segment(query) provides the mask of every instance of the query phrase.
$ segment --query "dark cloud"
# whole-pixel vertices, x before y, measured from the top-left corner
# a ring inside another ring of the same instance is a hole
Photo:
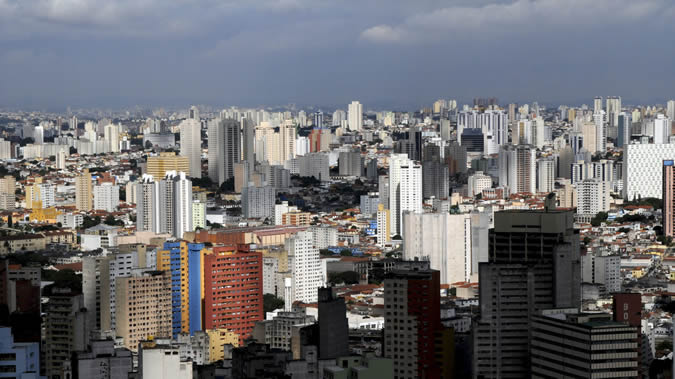
[[[337,107],[357,98],[370,107],[400,109],[418,107],[441,97],[467,100],[475,96],[496,96],[505,101],[538,101],[542,103],[576,103],[589,100],[596,95],[620,95],[629,103],[661,102],[674,96],[675,80],[672,72],[675,8],[670,0],[527,0],[507,1],[279,0],[173,1],[149,0],[0,0],[0,106],[36,107],[162,105],[178,106],[193,103],[252,106],[295,103]]]

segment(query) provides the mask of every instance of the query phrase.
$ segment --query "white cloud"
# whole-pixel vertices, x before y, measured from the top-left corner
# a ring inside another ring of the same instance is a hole
[[[670,0],[647,0],[643,1],[625,0],[518,0],[506,3],[496,2],[475,7],[457,6],[441,8],[428,12],[416,14],[407,18],[400,25],[380,25],[364,30],[361,34],[362,39],[378,43],[387,42],[411,42],[437,39],[440,33],[448,32],[471,33],[474,38],[478,32],[486,34],[504,32],[520,32],[532,30],[533,25],[542,30],[560,27],[592,27],[649,20],[651,18],[664,18],[664,14],[672,13],[675,7]]]

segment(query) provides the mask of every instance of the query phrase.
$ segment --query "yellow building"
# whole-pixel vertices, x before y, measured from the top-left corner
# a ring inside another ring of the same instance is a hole
[[[92,210],[93,206],[92,177],[88,169],[85,169],[82,175],[78,176],[75,180],[76,190],[76,209],[82,211],[88,211]]]
[[[42,208],[42,202],[40,186],[44,180],[40,177],[34,179],[33,185],[26,186],[25,191],[26,195],[25,198],[26,209],[38,209]]]
[[[239,336],[235,333],[231,332],[226,329],[214,329],[212,330],[206,330],[209,340],[209,362],[214,362],[224,360],[224,345],[230,344],[234,347],[238,347],[239,343]]]
[[[639,279],[643,277],[645,275],[645,271],[643,267],[637,267],[632,269],[632,274],[633,278]]]
[[[41,206],[34,209],[33,210],[28,219],[32,222],[46,222],[52,224],[57,223],[57,216],[63,214],[54,207],[46,208],[41,208]],[[40,205],[42,202],[34,202],[34,205]]]
[[[156,182],[165,177],[167,171],[185,172],[188,173],[190,172],[189,160],[187,156],[178,156],[173,152],[163,152],[156,156],[151,156],[147,158],[146,173],[153,176]]]

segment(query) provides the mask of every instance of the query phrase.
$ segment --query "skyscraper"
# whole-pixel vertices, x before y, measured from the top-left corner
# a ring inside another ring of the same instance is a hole
[[[603,110],[603,106],[602,97],[595,97],[594,100],[594,109],[593,113],[596,114]]]
[[[596,146],[595,151],[604,154],[606,150],[607,132],[605,122],[606,114],[603,110],[597,113],[594,113],[593,117],[595,126],[596,139],[595,140]]]
[[[349,130],[353,131],[357,131],[361,130],[363,123],[363,108],[361,103],[357,101],[352,101],[348,106],[348,120]]]
[[[536,193],[536,149],[530,145],[519,145],[517,146],[503,146],[499,154],[499,185],[508,188],[511,193]]]
[[[549,195],[546,200],[546,209],[542,211],[525,211],[517,210],[497,212],[494,216],[494,229],[490,229],[488,262],[479,264],[480,299],[481,318],[474,326],[474,375],[480,377],[528,377],[530,370],[529,350],[530,346],[531,315],[539,310],[554,308],[578,308],[581,300],[579,250],[579,233],[573,228],[574,212],[555,210],[555,195]]]
[[[104,138],[106,145],[106,150],[109,152],[115,153],[120,151],[119,136],[119,126],[114,124],[104,125]]]
[[[83,211],[90,211],[92,208],[92,177],[87,168],[81,175],[76,177],[75,181],[76,189],[76,209]]]
[[[252,119],[246,118],[241,119],[242,139],[242,160],[246,161],[252,166],[255,162],[255,125]]]
[[[667,160],[663,160],[662,166],[663,174],[662,184],[663,216],[663,231],[666,236],[675,237],[675,161],[671,159]]]
[[[209,121],[208,126],[208,177],[219,185],[234,176],[234,164],[239,163],[241,159],[241,140],[240,123],[232,119],[225,119],[217,118]]]
[[[544,193],[549,193],[553,191],[556,176],[555,175],[555,160],[550,158],[544,158],[537,160],[537,192]]]
[[[156,233],[159,233],[160,225],[159,207],[157,206],[159,199],[159,183],[155,181],[152,175],[143,174],[141,181],[136,186],[137,193],[136,198],[137,205],[136,208],[136,231],[148,231]]]
[[[168,233],[178,238],[182,238],[184,232],[193,231],[192,218],[192,182],[186,176],[184,172],[169,171],[164,179],[156,183],[151,175],[144,175],[136,187],[137,193],[137,231],[151,231],[155,233]]]
[[[201,121],[197,118],[189,118],[182,121],[179,126],[180,132],[180,155],[185,156],[189,159],[190,167],[189,176],[196,178],[201,178]],[[190,110],[190,114],[199,116],[196,108]]]
[[[325,286],[325,278],[326,274],[322,265],[318,249],[313,244],[313,234],[308,231],[299,232],[294,236],[285,240],[285,247],[288,252],[289,264],[289,268],[292,273],[292,299],[283,299],[290,302],[301,301],[305,303],[312,303],[317,302],[318,288]]]
[[[109,182],[100,184],[94,187],[94,209],[99,210],[104,210],[107,212],[114,212],[119,204],[119,186],[113,184]]]
[[[620,147],[624,147],[624,145],[630,143],[631,138],[632,134],[632,118],[630,113],[626,112],[621,112],[618,116],[618,124],[617,145]]]
[[[391,154],[389,161],[389,194],[390,226],[391,232],[396,235],[400,234],[402,230],[401,220],[404,211],[422,212],[422,169],[420,165],[411,160],[404,154]]]

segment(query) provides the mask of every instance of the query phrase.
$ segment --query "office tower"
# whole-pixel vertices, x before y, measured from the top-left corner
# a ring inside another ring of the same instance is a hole
[[[159,233],[160,227],[160,210],[157,205],[159,202],[159,182],[156,183],[152,175],[143,174],[141,181],[136,186],[137,193],[136,198],[137,205],[136,208],[136,231],[147,231],[157,233]]]
[[[76,177],[75,181],[76,189],[76,209],[82,211],[90,211],[92,208],[92,177],[87,168],[81,175]]]
[[[554,188],[555,178],[555,169],[556,163],[554,159],[550,158],[542,158],[537,160],[537,192],[542,193],[547,193],[552,192]]]
[[[109,182],[94,186],[94,204],[93,209],[98,210],[104,210],[107,212],[114,212],[119,204],[119,186],[113,184]]]
[[[451,124],[449,119],[441,119],[440,122],[440,135],[442,140],[444,141],[448,141],[451,139],[452,133]]]
[[[594,100],[594,108],[593,113],[595,114],[599,113],[604,110],[603,109],[602,97],[595,97]]]
[[[587,179],[579,182],[575,183],[577,195],[577,214],[591,217],[595,215],[599,212],[606,212],[609,210],[610,196],[610,184],[609,182],[596,179]]]
[[[390,239],[391,234],[390,223],[390,211],[384,207],[384,204],[379,204],[376,218],[377,224],[377,243],[380,247],[384,246]]]
[[[508,188],[511,193],[536,193],[536,149],[529,145],[519,145],[517,146],[503,146],[500,151],[498,160],[499,166],[499,185]]]
[[[597,112],[593,116],[595,128],[595,134],[596,138],[595,140],[596,146],[595,151],[604,154],[606,151],[607,129],[606,131],[605,121],[606,115],[604,111]]]
[[[179,124],[180,134],[180,155],[188,158],[190,168],[188,174],[194,178],[201,178],[201,123],[198,118],[191,118],[184,120]],[[198,115],[198,111],[195,109],[190,109],[190,115]]]
[[[242,139],[242,159],[252,165],[255,163],[255,125],[252,119],[246,118],[241,119]]]
[[[43,346],[45,375],[50,378],[65,378],[67,373],[70,369],[68,363],[73,352],[85,350],[87,345],[90,330],[87,329],[86,320],[86,312],[82,294],[75,292],[68,288],[60,288],[53,286],[48,296],[48,301],[44,306],[44,335]]]
[[[403,216],[403,260],[429,260],[431,268],[440,272],[440,284],[446,284],[470,281],[472,264],[472,237],[471,214],[429,213],[419,213],[405,212]],[[488,238],[486,229],[483,238]]]
[[[208,126],[208,174],[210,179],[219,185],[234,176],[234,164],[239,163],[241,159],[241,140],[240,123],[232,119],[223,119],[217,118],[209,121]],[[251,165],[254,162],[250,161]]]
[[[423,198],[429,198],[434,197],[438,199],[446,199],[449,195],[449,174],[447,165],[439,161],[425,161],[422,163],[423,173]]]
[[[335,296],[332,288],[318,288],[318,304],[319,352],[319,359],[334,359],[343,356],[349,355],[349,332],[348,321],[346,315],[347,311],[344,298]]]
[[[452,142],[447,147],[446,145],[444,155],[446,164],[448,165],[450,175],[454,175],[458,173],[463,173],[467,172],[468,168],[467,163],[467,149],[456,142]]]
[[[479,194],[482,194],[483,190],[486,189],[492,188],[492,179],[490,176],[486,175],[481,171],[477,171],[476,173],[468,177],[467,190],[468,196],[473,197]]]
[[[286,251],[288,252],[289,268],[292,273],[292,299],[283,299],[291,304],[296,301],[301,301],[305,303],[312,303],[317,302],[318,289],[325,285],[326,277],[325,266],[322,265],[318,249],[314,246],[312,233],[307,231],[299,232],[294,236],[286,239],[285,244]]]
[[[513,210],[494,213],[494,227],[489,234],[489,253],[488,262],[479,264],[480,300],[480,319],[474,326],[474,353],[473,372],[476,377],[529,377],[529,355],[530,345],[531,315],[542,309],[559,308],[579,308],[581,299],[579,253],[579,233],[573,228],[574,215],[572,211],[555,211],[555,196],[551,194],[546,199],[545,211],[529,211]]]
[[[239,335],[239,343],[242,344],[245,339],[249,337],[256,322],[263,319],[263,276],[262,253],[246,249],[230,247],[213,247],[213,253],[204,256],[204,329],[225,329]]]
[[[120,151],[119,134],[119,125],[109,124],[104,127],[104,140],[106,144],[106,151],[109,152],[116,153]]]
[[[158,181],[165,177],[168,171],[172,171],[190,173],[190,162],[188,157],[177,155],[173,152],[160,152],[158,156],[148,156],[147,159],[145,174],[151,175],[154,179]]]
[[[580,313],[576,310],[564,310],[552,309],[542,311],[532,317],[531,360],[531,377],[539,378],[550,377],[601,378],[638,377],[638,341],[639,331],[637,327],[610,320],[610,315],[601,313]]]
[[[662,189],[663,211],[663,231],[666,236],[675,237],[675,161],[671,159],[668,160],[663,160],[662,165]]]
[[[630,113],[625,112],[621,112],[618,116],[618,123],[617,146],[620,147],[624,147],[624,145],[629,144],[631,139],[632,133],[632,118]]]
[[[464,129],[461,135],[461,143],[463,147],[465,147],[466,151],[472,153],[487,153],[484,138],[485,137],[481,129],[473,128],[468,129]]]
[[[621,112],[622,105],[621,104],[621,97],[615,96],[611,96],[606,98],[606,107],[607,119],[608,123],[611,128],[616,128],[618,125],[618,117]]]
[[[619,255],[600,255],[589,252],[581,256],[582,281],[586,283],[601,284],[604,289],[603,293],[616,293],[621,291],[622,278],[620,270],[621,268],[621,259]]]
[[[342,121],[346,121],[347,119],[346,111],[338,109],[333,113],[332,118],[332,125],[335,126],[340,126],[342,123]]]
[[[276,192],[275,188],[270,186],[258,187],[253,186],[249,182],[249,186],[242,188],[241,197],[242,215],[246,218],[261,218],[261,219],[273,217],[274,213],[274,208],[276,196]]]
[[[202,319],[202,308],[203,258],[205,252],[203,244],[191,243],[184,241],[176,242],[164,242],[163,248],[157,251],[157,270],[169,272],[171,279],[171,302],[172,316],[171,320],[172,337],[176,338],[179,333],[186,333],[192,336],[195,331],[203,330]]]
[[[391,232],[396,235],[400,234],[402,230],[401,219],[404,211],[418,212],[422,212],[422,170],[421,166],[408,159],[405,154],[391,154],[389,161],[389,194],[390,224]]]
[[[669,138],[671,134],[671,120],[659,113],[653,121],[653,128],[654,132],[653,136],[655,144],[660,144],[669,143]]]
[[[624,199],[633,200],[639,198],[653,197],[658,198],[662,198],[663,193],[663,160],[673,160],[675,156],[675,144],[644,144],[634,143],[625,145],[623,161],[623,195]]]
[[[352,101],[348,106],[348,123],[350,131],[360,131],[362,127],[363,123],[363,109],[362,104],[357,101]]]
[[[133,352],[137,351],[139,342],[154,336],[171,336],[172,304],[172,292],[166,290],[172,286],[172,280],[168,271],[146,271],[138,270],[133,272],[132,276],[117,278],[115,291],[116,303],[116,334],[124,339],[124,346]]]
[[[16,181],[14,177],[8,175],[0,179],[0,210],[13,210],[16,205],[16,195],[15,193]]]
[[[571,179],[571,166],[575,159],[574,152],[570,146],[565,146],[559,153],[558,158],[557,173],[556,177]]]
[[[448,361],[439,362],[437,355],[442,356],[443,350],[435,341],[443,341],[446,334],[440,322],[440,276],[439,271],[421,268],[407,270],[401,269],[392,270],[385,276],[384,287],[385,325],[383,347],[383,356],[393,360],[394,366],[394,377],[403,379],[422,378],[440,378]]]
[[[0,363],[0,377],[27,378],[38,378],[40,373],[40,344],[36,342],[16,342],[10,327],[0,327],[0,355],[3,359]]]
[[[363,159],[359,151],[350,151],[346,152],[340,152],[338,161],[339,165],[339,176],[354,176],[359,177],[362,175],[363,167]]]

